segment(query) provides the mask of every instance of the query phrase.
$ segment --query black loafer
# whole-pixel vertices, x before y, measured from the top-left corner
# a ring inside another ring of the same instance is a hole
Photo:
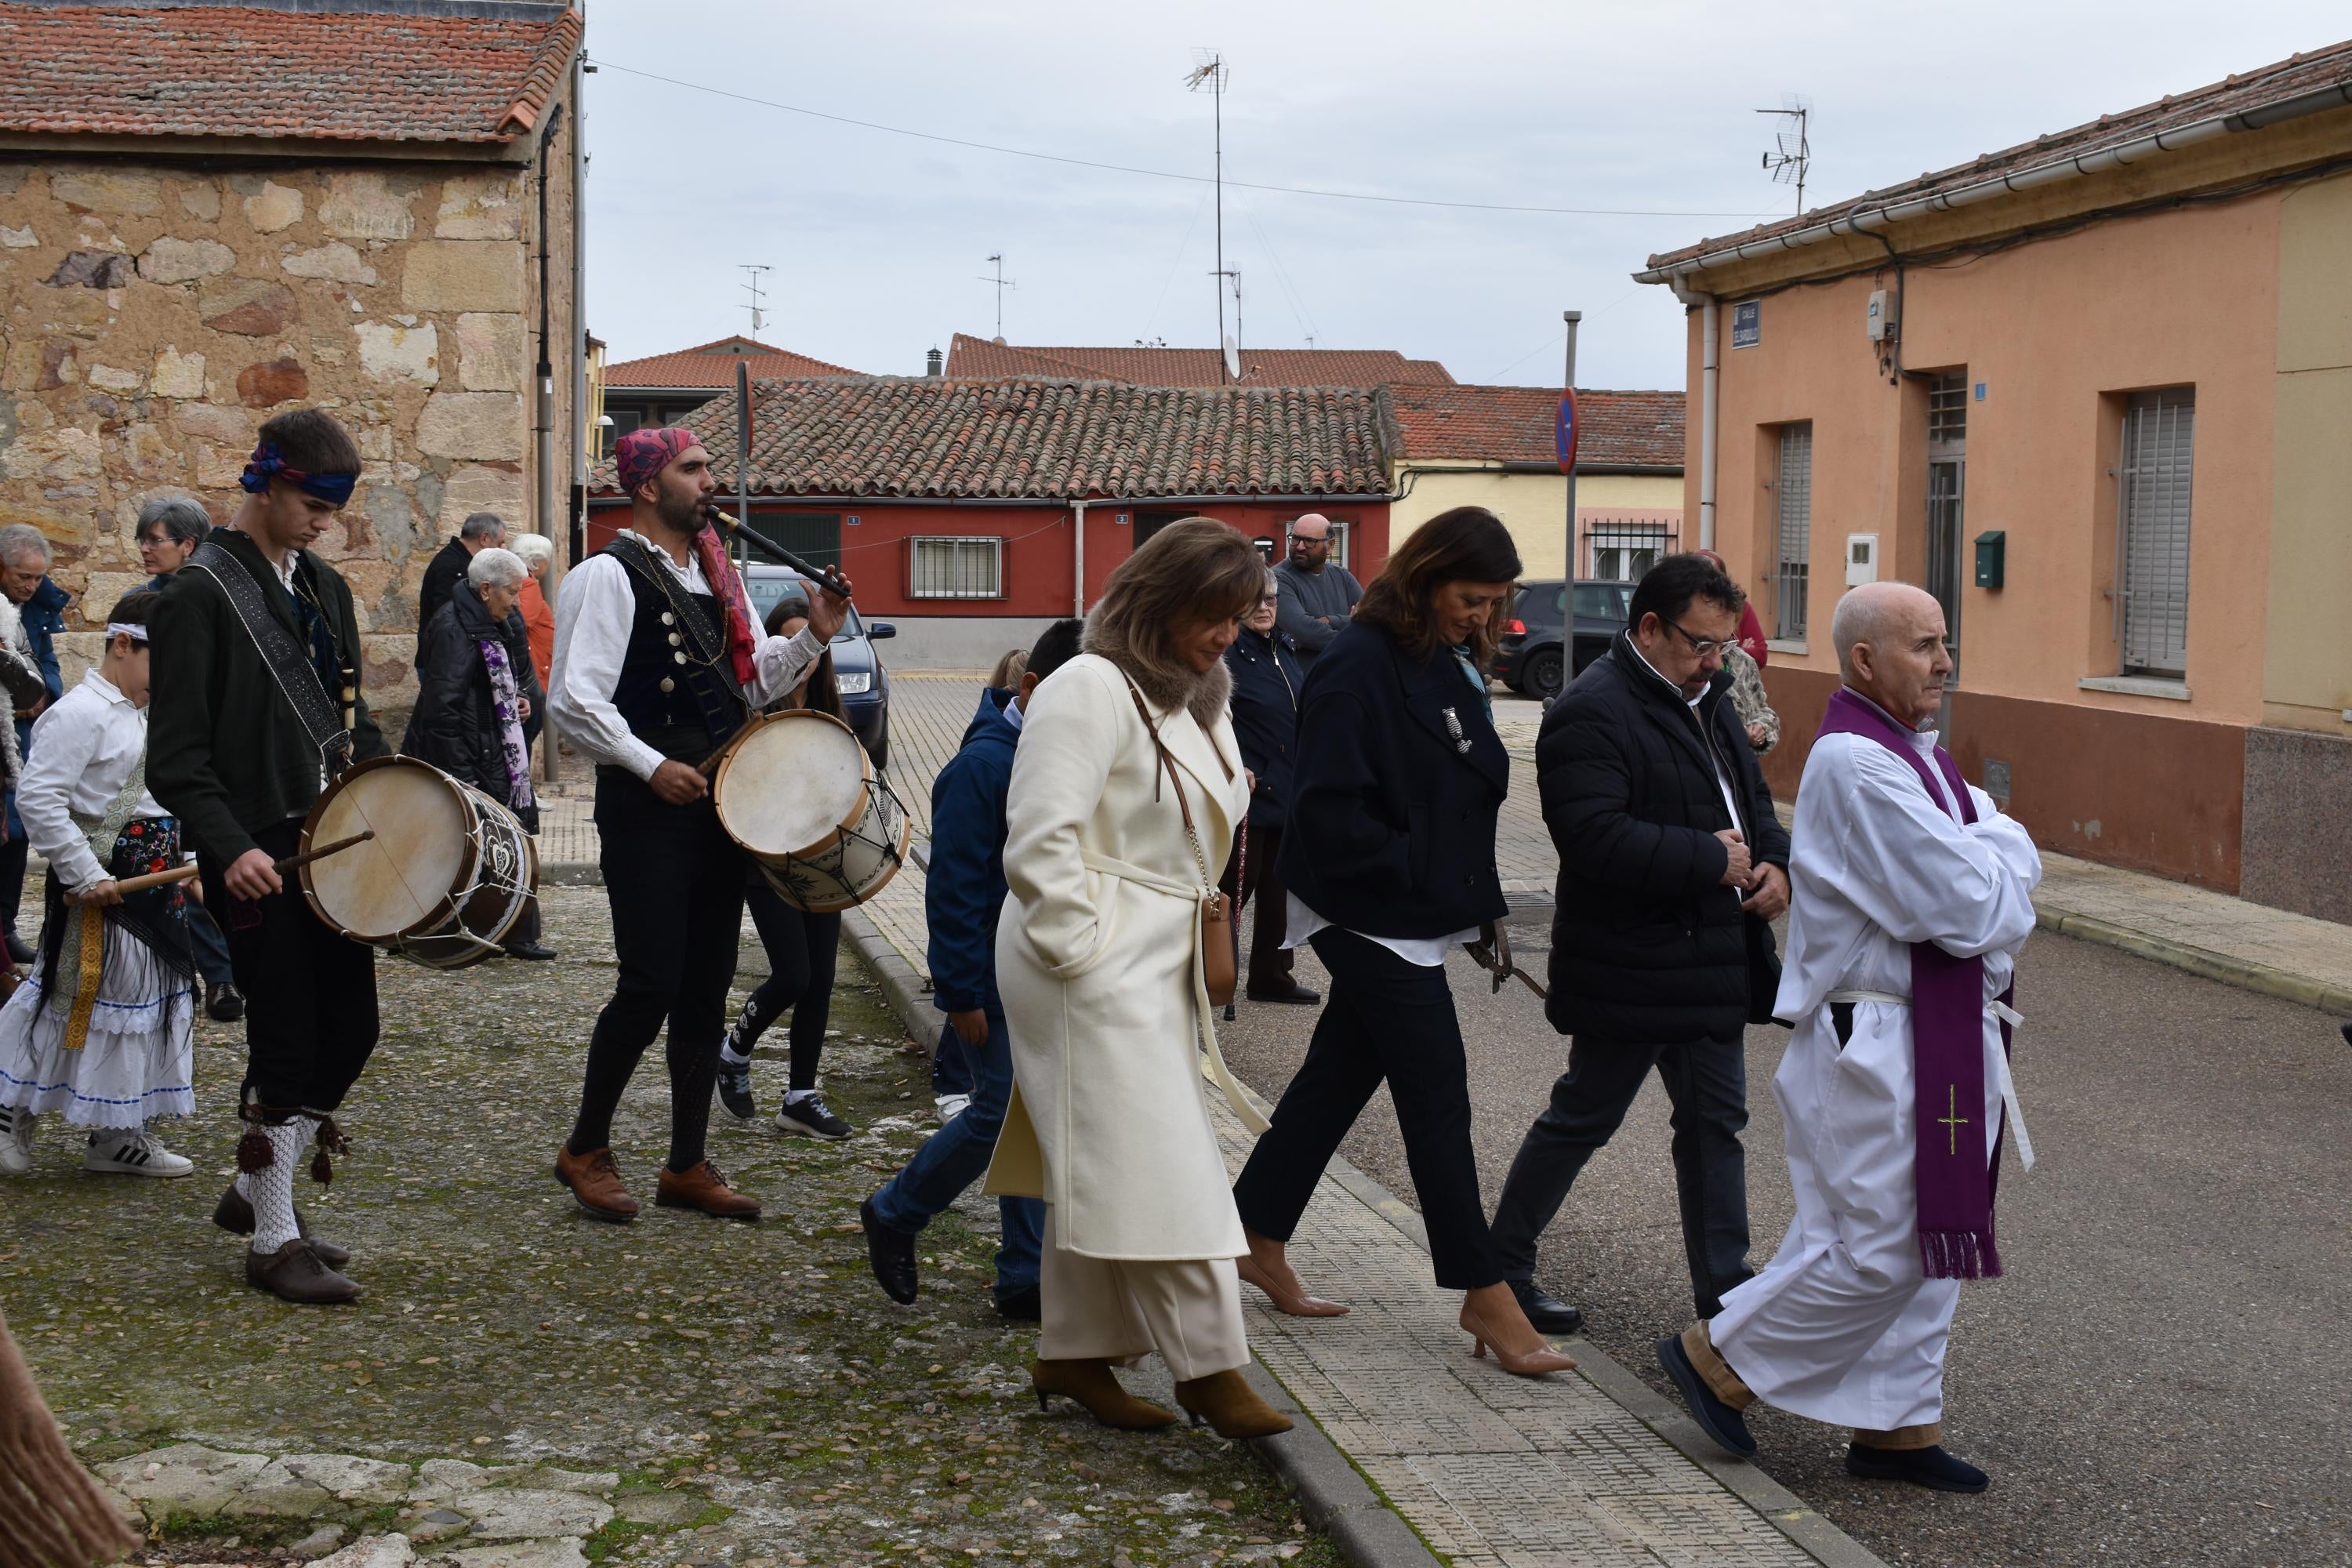
[[[1716,1444],[1739,1458],[1754,1458],[1759,1448],[1740,1413],[1717,1397],[1697,1373],[1683,1348],[1678,1335],[1669,1335],[1655,1342],[1658,1360],[1675,1384],[1695,1420]]]
[[[233,981],[224,981],[215,984],[208,984],[205,989],[205,1012],[209,1018],[220,1022],[236,1022],[243,1016],[246,1007],[245,998]]]
[[[1000,1316],[1010,1321],[1036,1322],[1041,1321],[1041,1290],[1039,1285],[1032,1284],[1007,1293],[1000,1293],[995,1298],[995,1309]]]
[[[875,1213],[870,1196],[860,1203],[859,1219],[866,1239],[871,1271],[878,1283],[892,1300],[903,1305],[912,1304],[919,1295],[914,1237],[895,1231],[881,1223]]]
[[[1245,993],[1247,999],[1256,1002],[1289,1005],[1316,1005],[1322,1000],[1319,993],[1294,982],[1282,989],[1249,987]]]
[[[1947,1453],[1939,1445],[1912,1450],[1892,1450],[1867,1447],[1857,1442],[1851,1445],[1844,1463],[1848,1473],[1860,1478],[1900,1480],[1927,1489],[1960,1493],[1979,1493],[1987,1489],[1990,1481],[1985,1472]]]
[[[520,960],[531,961],[549,961],[558,957],[557,952],[537,942],[524,942],[510,944],[504,949],[507,956]]]
[[[15,931],[7,931],[5,936],[5,950],[9,958],[17,964],[30,964],[36,957],[35,950],[23,942]]]
[[[1571,1335],[1580,1331],[1584,1319],[1580,1309],[1551,1297],[1530,1280],[1512,1280],[1507,1282],[1521,1309],[1534,1328],[1547,1335]]]

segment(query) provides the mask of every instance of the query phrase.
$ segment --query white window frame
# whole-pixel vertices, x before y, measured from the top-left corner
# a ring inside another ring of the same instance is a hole
[[[1006,598],[1004,569],[1006,539],[999,536],[940,535],[917,535],[908,537],[908,599],[1001,600]],[[989,584],[984,587],[926,585],[924,568],[926,547],[952,546],[949,576],[959,582],[969,582],[967,557],[981,555]]]

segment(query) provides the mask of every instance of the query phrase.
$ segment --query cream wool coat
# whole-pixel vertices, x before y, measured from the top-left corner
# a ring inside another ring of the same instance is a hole
[[[1058,1245],[1086,1256],[1132,1261],[1236,1258],[1247,1251],[1222,1154],[1209,1120],[1203,1069],[1227,1083],[1196,965],[1202,881],[1175,796],[1122,671],[1108,659],[1088,653],[1060,668],[1027,701],[1009,790],[1005,869],[1010,889],[995,951],[1016,1082],[985,1187],[992,1194],[1040,1196],[1054,1205]],[[1164,710],[1146,700],[1187,794],[1211,879],[1221,872],[1249,797],[1228,713],[1205,731],[1185,709]],[[1265,1125],[1235,1088],[1226,1089],[1247,1123]]]

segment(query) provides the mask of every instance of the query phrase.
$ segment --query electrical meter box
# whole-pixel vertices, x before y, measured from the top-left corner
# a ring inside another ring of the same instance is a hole
[[[2005,565],[2005,531],[1990,531],[1979,535],[1975,541],[1974,584],[1983,588],[2000,588],[2003,586]]]
[[[1871,292],[1868,301],[1866,319],[1866,335],[1870,342],[1884,342],[1897,336],[1897,312],[1896,295],[1889,289],[1877,289]]]
[[[1877,563],[1879,536],[1875,533],[1848,535],[1846,540],[1844,583],[1849,586],[1876,582],[1879,578]]]

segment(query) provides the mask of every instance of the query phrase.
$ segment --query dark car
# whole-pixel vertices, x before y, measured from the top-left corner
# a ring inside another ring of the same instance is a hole
[[[833,638],[830,649],[836,680],[847,721],[877,769],[887,766],[889,744],[888,723],[889,679],[873,643],[895,637],[897,626],[886,621],[866,622],[853,604],[841,630]],[[763,619],[778,602],[788,595],[806,600],[810,593],[807,579],[787,567],[752,563],[746,570],[746,586],[755,615]]]
[[[1538,580],[1522,584],[1499,644],[1493,674],[1520,693],[1547,700],[1559,692],[1573,676],[1603,653],[1625,625],[1626,606],[1634,584],[1627,582],[1584,580],[1573,583],[1573,633],[1567,630],[1570,584],[1559,580]]]

